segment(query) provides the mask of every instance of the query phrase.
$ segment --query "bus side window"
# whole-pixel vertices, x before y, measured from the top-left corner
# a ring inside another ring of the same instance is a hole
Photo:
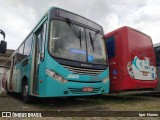
[[[31,34],[26,40],[25,42],[24,55],[25,58],[31,54],[31,50],[32,46],[31,47],[32,43],[33,34]]]
[[[24,46],[24,42],[20,47],[18,51],[16,52],[18,52],[17,55],[17,60],[20,61],[24,58],[24,54],[23,56],[24,52],[23,54]]]
[[[44,56],[44,52],[45,48],[44,50],[45,46],[46,35],[47,31],[46,33],[47,29],[47,21],[46,21],[43,26],[43,36],[42,40],[43,38],[42,43],[42,49],[41,54],[43,56],[41,56],[43,60]]]
[[[109,59],[112,58],[116,57],[115,56],[115,40],[113,35],[112,37],[106,38],[106,43],[108,56]]]
[[[40,60],[43,61],[44,57],[44,52],[45,48],[44,50],[45,46],[46,32],[47,27],[47,23],[46,21],[43,25],[43,26],[39,32],[39,34],[37,36],[39,43],[38,41],[39,46]]]

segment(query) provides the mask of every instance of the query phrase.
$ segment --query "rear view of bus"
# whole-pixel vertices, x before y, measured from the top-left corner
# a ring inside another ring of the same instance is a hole
[[[40,97],[50,97],[73,96],[80,96],[101,94],[105,94],[109,92],[109,70],[106,64],[106,58],[104,52],[103,39],[102,41],[103,33],[103,28],[99,25],[85,18],[70,12],[57,8],[52,7],[47,13],[28,36],[13,55],[12,54],[11,61],[11,72],[10,83],[8,83],[12,91],[22,93],[25,102],[29,102],[29,95]],[[32,49],[30,50],[31,45]]]
[[[147,35],[141,32],[136,30],[129,27],[123,27],[109,33],[105,35],[106,46],[108,54],[110,71],[111,88],[111,92],[116,92],[130,90],[154,89],[157,88],[157,84],[158,82],[156,74],[156,68],[154,52],[153,46],[151,38]]]

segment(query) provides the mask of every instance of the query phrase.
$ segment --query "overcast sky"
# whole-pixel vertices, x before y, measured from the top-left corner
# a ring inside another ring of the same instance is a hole
[[[105,34],[120,27],[125,26],[129,26],[134,28],[147,34],[152,37],[153,43],[160,42],[160,0],[0,0],[0,29],[4,30],[6,34],[6,40],[8,43],[7,49],[16,49],[40,19],[46,12],[51,6],[56,6],[63,9],[76,13],[94,21],[99,24],[103,26]],[[0,34],[0,40],[2,37]]]

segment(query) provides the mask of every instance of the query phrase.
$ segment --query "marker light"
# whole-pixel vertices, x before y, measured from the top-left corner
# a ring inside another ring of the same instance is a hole
[[[108,75],[105,79],[104,78],[102,82],[105,83],[109,81],[109,77]]]
[[[49,69],[46,69],[46,74],[58,81],[62,83],[64,83],[68,82],[68,81],[57,73],[56,73],[53,71]]]

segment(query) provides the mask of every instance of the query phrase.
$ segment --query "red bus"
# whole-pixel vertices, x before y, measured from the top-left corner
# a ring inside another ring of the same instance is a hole
[[[129,27],[124,26],[107,34],[104,36],[105,42],[106,50],[108,54],[110,71],[110,92],[116,92],[130,90],[154,89],[157,88],[158,82],[157,76],[156,73],[156,64],[153,45],[152,42],[151,37],[141,32]]]

